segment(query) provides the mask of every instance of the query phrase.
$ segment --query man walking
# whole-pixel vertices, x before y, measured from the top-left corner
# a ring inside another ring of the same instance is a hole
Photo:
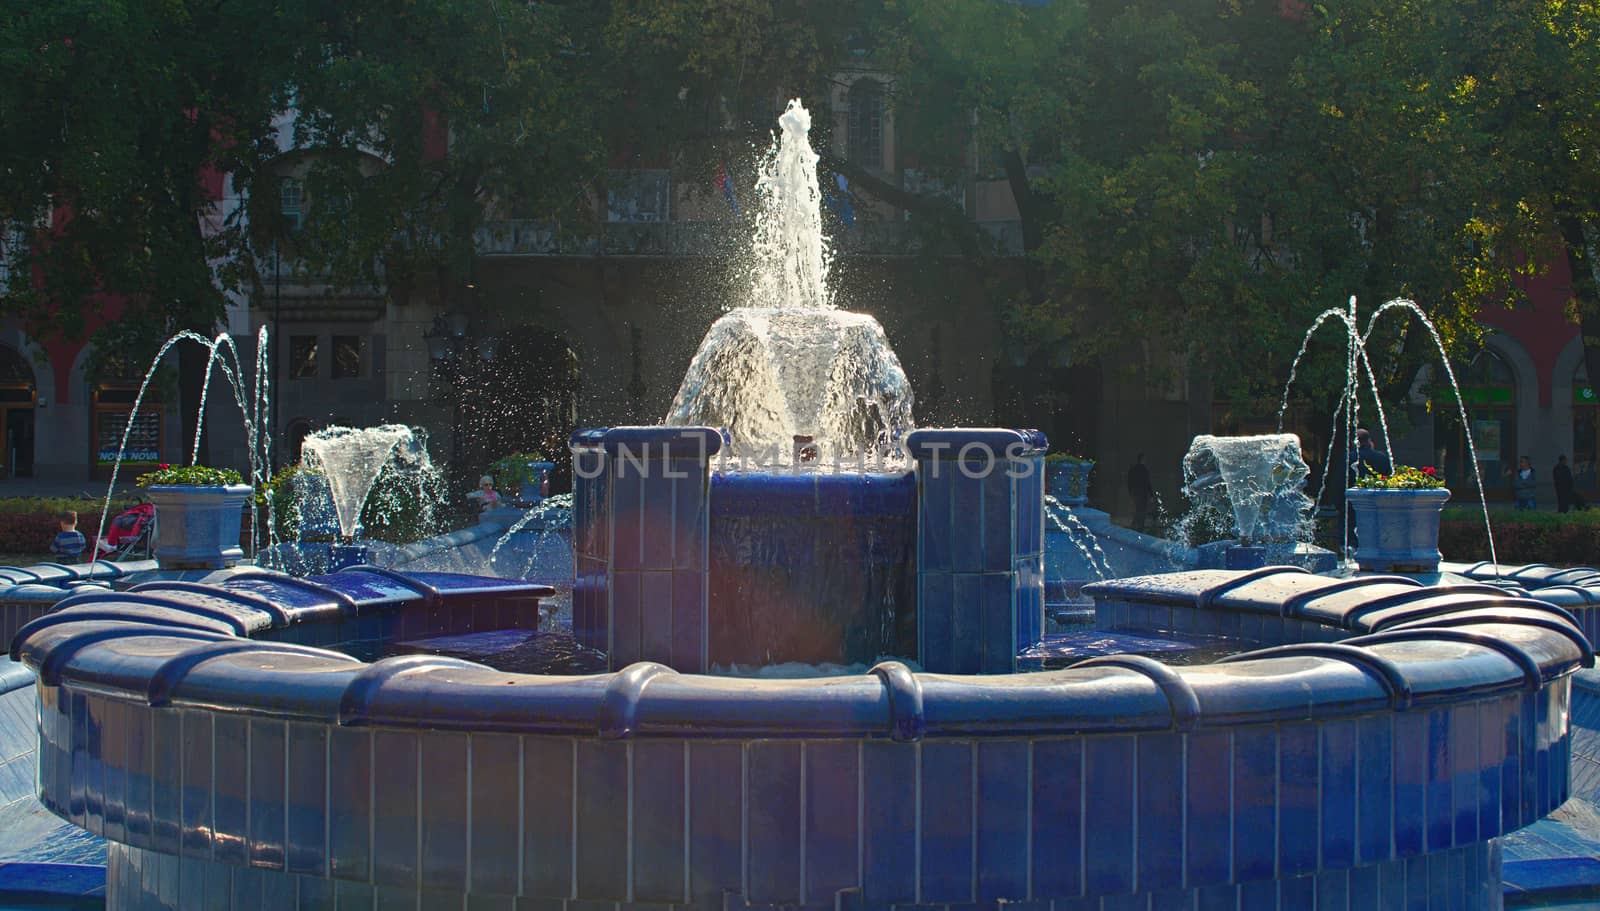
[[[1149,515],[1149,509],[1153,493],[1153,487],[1148,467],[1143,464],[1144,454],[1139,452],[1134,465],[1130,467],[1127,477],[1127,488],[1134,502],[1133,529],[1141,532],[1145,531]]]

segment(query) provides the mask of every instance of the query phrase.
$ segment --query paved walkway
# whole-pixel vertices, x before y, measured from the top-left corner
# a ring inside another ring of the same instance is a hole
[[[102,480],[49,480],[29,478],[0,478],[0,498],[33,497],[65,497],[104,498],[107,488],[107,482]],[[117,491],[118,496],[131,496],[136,490],[131,476],[124,474],[118,478]]]

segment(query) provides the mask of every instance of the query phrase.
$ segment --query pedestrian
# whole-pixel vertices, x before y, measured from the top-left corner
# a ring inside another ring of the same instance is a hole
[[[1134,504],[1133,528],[1137,531],[1144,532],[1148,521],[1150,505],[1153,495],[1153,487],[1149,470],[1143,463],[1144,455],[1141,451],[1137,456],[1134,465],[1130,467],[1127,477],[1127,487]]]
[[[1354,486],[1356,482],[1371,472],[1384,477],[1392,473],[1392,465],[1387,454],[1376,449],[1372,441],[1370,432],[1365,428],[1359,428],[1356,433],[1356,444],[1352,449],[1349,461],[1350,474],[1349,485]]]
[[[1561,454],[1552,470],[1552,479],[1554,487],[1558,512],[1565,513],[1572,509],[1582,510],[1587,506],[1576,491],[1573,474],[1565,456]]]
[[[58,533],[50,545],[50,552],[60,563],[77,563],[87,545],[86,537],[76,529],[78,517],[75,510],[64,510],[58,514]]]
[[[502,499],[493,487],[493,478],[489,475],[482,475],[479,480],[479,489],[467,494],[467,498],[477,502],[482,512],[499,507]]]
[[[1512,484],[1515,503],[1515,508],[1519,510],[1533,510],[1537,508],[1536,497],[1536,474],[1531,464],[1531,460],[1528,456],[1524,455],[1519,458],[1519,465],[1512,479]]]

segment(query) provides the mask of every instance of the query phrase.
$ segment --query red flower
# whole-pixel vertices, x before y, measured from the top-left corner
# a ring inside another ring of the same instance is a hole
[[[158,463],[158,470],[166,470],[170,468],[170,463]]]
[[[1434,466],[1426,466],[1421,469],[1424,475],[1433,476],[1436,474]]]

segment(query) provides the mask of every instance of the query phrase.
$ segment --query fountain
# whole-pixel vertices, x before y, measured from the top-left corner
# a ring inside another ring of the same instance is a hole
[[[403,476],[396,484],[409,487],[415,495],[406,507],[422,511],[415,521],[431,526],[432,498],[428,483],[438,474],[428,454],[425,434],[406,426],[391,424],[365,428],[335,426],[313,432],[304,439],[301,470],[295,474],[294,507],[302,520],[302,537],[309,530],[322,530],[329,512],[336,520],[337,538],[328,549],[328,569],[367,562],[368,546],[358,541],[364,531],[360,520],[381,476],[398,474]],[[303,543],[289,546],[304,550]],[[307,519],[317,528],[308,528]]]
[[[1310,536],[1309,520],[1312,501],[1303,491],[1309,472],[1301,454],[1301,442],[1295,433],[1228,437],[1205,435],[1196,436],[1183,460],[1184,492],[1196,511],[1218,513],[1230,518],[1239,543],[1226,549],[1224,558],[1227,568],[1247,569],[1273,562],[1302,564],[1306,559],[1315,563],[1309,567],[1320,571],[1335,568],[1334,554],[1304,545]]]
[[[1330,578],[1287,567],[1189,572],[1091,584],[1099,631],[1081,637],[1043,637],[1044,440],[1036,431],[910,428],[910,403],[887,345],[853,343],[813,327],[832,324],[815,235],[785,228],[767,261],[818,265],[781,270],[752,286],[805,291],[796,332],[760,333],[790,315],[783,307],[749,308],[718,336],[668,425],[580,431],[573,436],[573,626],[585,658],[603,650],[609,674],[569,661],[543,677],[461,660],[474,643],[514,633],[530,644],[547,586],[359,565],[302,580],[263,572],[74,597],[22,626],[10,648],[30,679],[0,672],[0,699],[34,688],[39,801],[59,817],[108,840],[107,907],[520,906],[818,908],[972,907],[1499,908],[1502,838],[1557,808],[1569,796],[1571,672],[1594,662],[1574,615],[1548,603],[1491,587],[1433,588],[1396,577]],[[1251,541],[1286,517],[1293,470],[1280,451],[1256,447],[1253,464],[1279,485],[1244,487]],[[704,672],[798,660],[844,665],[805,679],[737,679]],[[713,366],[729,345],[775,361],[745,374],[765,391],[747,398]],[[872,369],[835,371],[846,350],[871,352]],[[1234,453],[1210,450],[1216,478],[1228,489]],[[781,153],[773,172],[802,189],[810,184]],[[695,411],[695,390],[721,389],[719,411]],[[1600,614],[1600,573],[1594,591],[1572,610]],[[806,117],[791,104],[785,136]]]

